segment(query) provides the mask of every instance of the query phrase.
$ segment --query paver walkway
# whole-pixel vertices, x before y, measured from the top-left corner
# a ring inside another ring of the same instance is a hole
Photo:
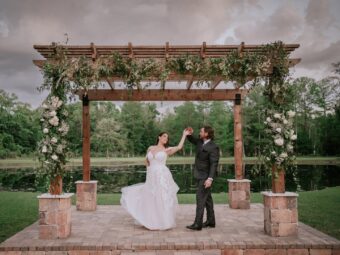
[[[68,239],[46,240],[39,240],[38,235],[38,221],[0,244],[0,254],[10,250],[25,251],[29,250],[50,251],[72,251],[80,250],[89,251],[93,250],[102,251],[110,251],[110,254],[129,254],[135,251],[141,252],[146,254],[163,252],[165,254],[222,254],[228,254],[228,250],[236,249],[242,252],[237,254],[246,254],[246,250],[257,249],[262,255],[261,251],[270,251],[270,249],[282,249],[289,250],[300,249],[300,251],[307,250],[307,254],[314,249],[327,252],[321,254],[332,254],[327,251],[340,252],[340,241],[304,224],[299,222],[298,237],[271,237],[265,234],[263,228],[263,204],[251,204],[251,208],[247,210],[230,209],[228,205],[215,205],[215,211],[217,223],[216,228],[203,229],[202,231],[191,231],[184,227],[193,222],[195,211],[195,205],[180,205],[177,215],[177,228],[165,231],[150,231],[140,226],[135,225],[134,221],[120,205],[110,206],[98,206],[97,211],[89,212],[77,211],[73,205],[72,210],[72,234]]]

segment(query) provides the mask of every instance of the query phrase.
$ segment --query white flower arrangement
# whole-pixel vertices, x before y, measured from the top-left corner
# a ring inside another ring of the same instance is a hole
[[[65,104],[59,97],[55,96],[48,97],[43,103],[42,106],[43,111],[41,120],[40,120],[42,128],[43,134],[43,138],[39,145],[39,155],[42,166],[39,174],[48,174],[50,178],[54,178],[58,175],[62,175],[66,163],[67,143],[64,137],[66,136],[69,130],[69,125],[65,122],[68,114],[65,108]]]
[[[266,131],[272,139],[272,143],[268,145],[265,149],[265,153],[264,158],[266,163],[271,167],[275,163],[278,169],[283,168],[287,165],[292,163],[295,161],[294,148],[294,143],[297,139],[297,136],[294,131],[293,123],[293,119],[296,115],[294,111],[289,110],[285,112],[278,112],[270,111],[269,114],[264,122],[266,126]]]

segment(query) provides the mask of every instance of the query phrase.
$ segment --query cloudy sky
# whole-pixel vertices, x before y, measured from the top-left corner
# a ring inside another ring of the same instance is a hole
[[[34,107],[38,106],[46,95],[37,92],[36,87],[40,85],[42,80],[41,72],[32,64],[32,59],[39,59],[40,55],[33,50],[33,44],[49,44],[53,41],[61,42],[65,40],[64,33],[68,34],[70,44],[99,44],[126,45],[129,41],[135,45],[142,44],[165,44],[166,40],[171,44],[200,44],[205,41],[209,44],[239,44],[242,40],[247,44],[256,44],[265,43],[281,40],[287,43],[300,43],[300,48],[291,56],[302,58],[302,62],[296,67],[291,70],[294,77],[305,75],[319,79],[331,73],[331,63],[340,61],[340,0],[334,0],[247,0],[113,0],[0,0],[0,88],[17,94],[20,100],[29,103]]]

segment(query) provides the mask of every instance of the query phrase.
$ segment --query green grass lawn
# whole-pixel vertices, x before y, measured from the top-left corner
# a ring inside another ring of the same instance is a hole
[[[336,187],[328,188],[318,191],[299,192],[298,202],[299,214],[299,220],[340,240],[340,186]],[[1,242],[34,222],[38,219],[38,202],[37,198],[38,193],[24,192],[10,192],[4,191],[0,193],[0,242]],[[120,194],[98,194],[98,205],[104,205],[119,204]],[[180,204],[190,204],[195,203],[195,194],[178,194]],[[218,194],[213,194],[214,202],[218,204],[228,203],[227,193],[220,193]],[[260,193],[251,193],[251,202],[256,203],[262,203],[262,197]],[[75,204],[75,197],[73,197],[73,204]]]

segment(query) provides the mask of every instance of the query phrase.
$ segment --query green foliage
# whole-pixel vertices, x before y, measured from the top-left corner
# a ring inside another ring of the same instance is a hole
[[[32,110],[29,105],[19,102],[16,95],[7,93],[3,90],[0,90],[0,158],[9,158],[24,155],[31,155],[35,153],[36,145],[41,138],[42,134],[40,130],[39,120],[40,118],[40,112],[37,110]]]
[[[270,64],[272,69],[271,75],[269,75],[266,84],[265,88],[264,95],[268,96],[269,101],[274,109],[278,110],[282,110],[282,107],[284,107],[289,99],[290,98],[288,94],[289,87],[287,86],[286,79],[289,75],[288,56],[287,52],[284,50],[284,46],[282,42],[274,42],[276,43],[266,45],[265,50],[269,59],[271,60]]]
[[[156,122],[156,118],[158,114],[155,105],[141,104],[137,102],[127,102],[122,106],[121,113],[119,118],[122,128],[121,134],[126,138],[127,150],[129,156],[140,155],[144,155],[146,151],[149,146],[155,144],[157,136],[159,132]]]
[[[284,49],[282,42],[279,41],[274,43],[264,45],[258,52],[240,54],[239,52],[234,51],[224,57],[210,58],[203,59],[198,56],[189,54],[176,57],[171,57],[166,61],[151,59],[126,58],[116,52],[112,52],[112,54],[107,56],[101,56],[95,61],[86,57],[74,58],[67,58],[66,51],[62,45],[54,44],[55,50],[52,56],[52,61],[46,62],[43,68],[44,82],[40,89],[49,89],[53,93],[56,88],[60,86],[68,93],[73,90],[94,88],[99,86],[99,81],[114,76],[122,77],[127,89],[137,88],[141,88],[141,82],[152,78],[158,80],[162,86],[172,72],[182,75],[192,75],[198,78],[197,85],[199,86],[205,83],[209,84],[216,76],[220,76],[226,81],[231,81],[235,82],[237,87],[242,87],[251,78],[254,86],[262,79],[267,78],[268,73],[272,70],[268,85],[268,94],[274,101],[279,99],[282,95],[278,95],[278,84],[288,75],[288,56]]]

